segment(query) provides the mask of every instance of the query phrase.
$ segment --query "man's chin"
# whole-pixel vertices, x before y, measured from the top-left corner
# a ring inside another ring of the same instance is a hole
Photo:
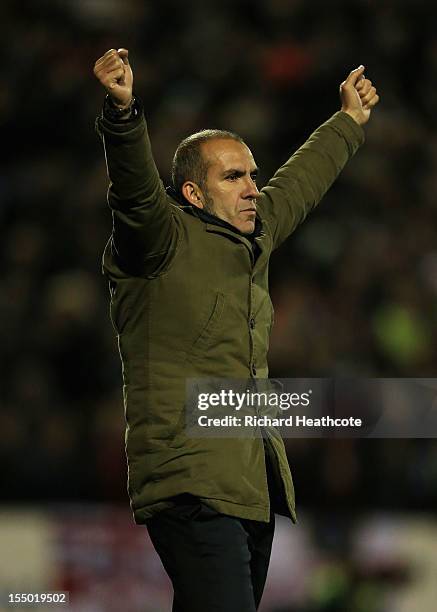
[[[246,235],[249,235],[253,233],[255,229],[255,221],[249,221],[243,222],[239,228],[240,232]]]

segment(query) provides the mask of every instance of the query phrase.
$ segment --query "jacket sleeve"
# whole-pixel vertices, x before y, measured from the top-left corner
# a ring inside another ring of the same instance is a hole
[[[345,165],[364,141],[364,130],[346,113],[339,111],[317,129],[297,151],[275,174],[266,186],[262,189],[258,205],[261,217],[267,220],[273,235],[273,249],[277,248],[305,218],[307,214],[318,204]]]
[[[129,274],[140,276],[156,276],[167,268],[176,251],[178,233],[171,206],[154,162],[141,102],[138,102],[138,116],[133,120],[114,122],[110,121],[103,115],[96,120],[96,129],[103,142],[109,180],[108,203],[112,211],[113,227],[110,247],[119,267]]]

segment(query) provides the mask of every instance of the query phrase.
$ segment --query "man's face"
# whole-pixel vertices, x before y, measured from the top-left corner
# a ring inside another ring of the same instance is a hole
[[[214,139],[202,143],[202,152],[208,164],[206,185],[203,190],[203,203],[204,209],[232,225],[244,234],[252,234],[255,228],[256,202],[259,192],[255,183],[258,170],[250,150],[246,145],[231,139]]]

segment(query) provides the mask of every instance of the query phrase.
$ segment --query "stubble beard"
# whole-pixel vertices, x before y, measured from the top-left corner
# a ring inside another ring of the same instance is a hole
[[[214,201],[213,199],[206,188],[203,189],[204,201],[204,205],[203,209],[208,213],[212,215],[217,216],[215,210]]]
[[[204,201],[203,206],[203,210],[208,213],[218,218],[219,218],[215,211],[215,207],[213,198],[210,195],[207,189],[203,188]],[[234,226],[237,230],[246,235],[252,235],[255,229],[255,225],[250,231],[241,231],[238,227]]]

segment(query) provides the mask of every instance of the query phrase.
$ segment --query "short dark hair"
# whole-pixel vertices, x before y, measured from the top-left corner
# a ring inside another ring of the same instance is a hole
[[[205,129],[189,136],[180,142],[177,148],[173,159],[172,168],[172,178],[173,186],[177,193],[181,194],[181,188],[186,181],[190,180],[198,184],[201,189],[205,188],[208,168],[208,163],[202,153],[201,146],[204,142],[215,139],[231,139],[239,142],[245,144],[243,139],[237,134],[229,131],[216,129]]]

